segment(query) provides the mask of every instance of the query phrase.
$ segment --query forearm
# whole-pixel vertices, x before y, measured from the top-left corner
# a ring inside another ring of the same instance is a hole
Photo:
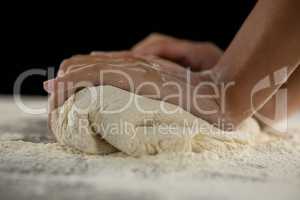
[[[255,111],[263,106],[281,86],[283,82],[272,86],[259,92],[253,98],[252,94],[253,90],[259,81],[270,75],[273,77],[273,73],[286,67],[288,76],[296,69],[300,59],[300,1],[296,0],[260,0],[232,42],[214,69],[218,82],[227,84],[231,83],[235,84],[226,91],[225,107],[226,117],[237,123],[252,115]],[[253,109],[253,104],[252,100],[254,101],[255,109]]]
[[[267,123],[265,122],[264,122],[264,118],[270,119],[271,120],[267,125],[271,125],[286,119],[291,116],[297,113],[299,113],[300,109],[300,95],[299,91],[300,79],[300,67],[298,67],[295,71],[289,78],[287,82],[279,89],[284,91],[284,93],[278,93],[278,92],[273,96],[271,100],[269,100],[255,115],[257,120],[258,119],[261,123]],[[281,106],[285,106],[285,109],[280,109]],[[278,103],[285,104],[286,102],[286,105],[278,105]],[[285,96],[281,96],[281,95],[282,94],[287,95]],[[283,98],[287,97],[287,99],[281,99]],[[269,123],[272,122],[272,124]]]

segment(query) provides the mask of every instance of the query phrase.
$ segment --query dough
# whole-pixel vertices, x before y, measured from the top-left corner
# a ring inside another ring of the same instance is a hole
[[[99,154],[105,154],[117,151],[121,151],[129,155],[136,156],[156,154],[163,152],[198,152],[204,149],[214,147],[224,142],[245,143],[251,143],[259,131],[259,127],[253,119],[246,120],[237,132],[225,132],[218,129],[201,119],[196,117],[188,112],[177,106],[161,101],[146,98],[112,86],[98,86],[83,89],[72,96],[60,107],[53,112],[51,124],[51,128],[59,143],[70,146],[86,153]]]

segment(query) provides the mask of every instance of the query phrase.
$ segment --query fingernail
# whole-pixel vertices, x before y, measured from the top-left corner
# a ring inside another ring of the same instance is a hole
[[[54,90],[54,84],[55,80],[54,79],[50,79],[50,80],[44,82],[43,85],[44,89],[49,93],[52,93]]]

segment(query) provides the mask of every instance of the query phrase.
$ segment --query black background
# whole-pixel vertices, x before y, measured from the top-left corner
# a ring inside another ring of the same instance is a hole
[[[71,2],[65,5],[55,5],[44,2],[30,4],[26,3],[18,3],[10,6],[11,11],[3,17],[2,30],[3,35],[2,56],[3,56],[1,70],[0,94],[12,94],[14,81],[20,73],[28,69],[35,68],[45,69],[51,66],[58,68],[59,64],[63,59],[75,54],[81,54],[96,50],[106,51],[127,49],[151,33],[158,32],[182,38],[201,41],[212,41],[225,50],[228,45],[255,4],[255,1],[246,0],[236,1],[214,1],[198,1],[194,3],[184,1],[162,5],[162,2],[146,1],[129,5],[128,2],[98,2],[94,4],[86,2],[77,3]],[[43,94],[42,83],[47,77],[33,76],[25,80],[22,90],[22,94]]]

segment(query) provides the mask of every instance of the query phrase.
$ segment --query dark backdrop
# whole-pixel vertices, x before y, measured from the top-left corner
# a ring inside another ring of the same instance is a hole
[[[133,5],[123,5],[126,3],[114,2],[93,4],[80,2],[75,5],[73,1],[66,5],[53,5],[43,2],[30,5],[26,3],[16,5],[12,5],[12,12],[4,17],[3,30],[5,43],[2,47],[4,58],[2,64],[2,72],[0,94],[12,94],[14,81],[21,72],[31,68],[46,68],[52,66],[57,68],[62,59],[69,57],[74,54],[88,53],[93,50],[120,50],[129,48],[152,32],[160,32],[177,37],[214,42],[222,48],[226,48],[253,7],[256,2],[251,0],[231,1],[218,1],[198,1],[194,3],[182,1],[177,4],[173,2],[165,5],[151,1]],[[22,94],[45,94],[42,89],[42,83],[47,77],[33,76],[25,80],[22,90]]]

